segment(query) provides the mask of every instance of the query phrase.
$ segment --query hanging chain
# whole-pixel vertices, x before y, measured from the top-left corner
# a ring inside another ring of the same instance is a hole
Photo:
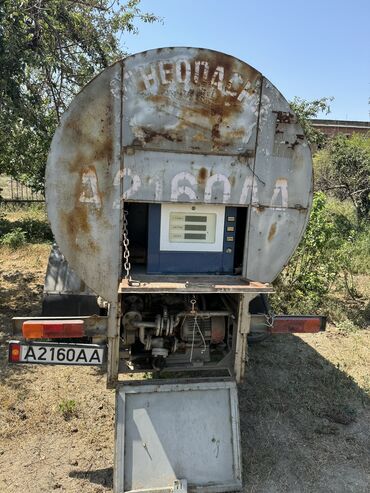
[[[127,217],[128,211],[124,209],[123,214],[123,248],[124,266],[125,272],[126,270],[125,279],[131,281],[131,277],[130,270],[131,272],[130,253],[129,248],[128,227],[128,222]]]
[[[190,313],[192,314],[195,314],[196,312],[196,307],[197,301],[195,296],[193,293],[192,298],[190,301],[191,307]]]
[[[125,271],[126,271],[125,275],[125,279],[127,279],[130,286],[140,286],[140,281],[136,281],[132,280],[131,275],[130,250],[129,252],[128,223],[127,217],[129,211],[125,210],[123,212],[123,253],[124,261],[123,266]]]

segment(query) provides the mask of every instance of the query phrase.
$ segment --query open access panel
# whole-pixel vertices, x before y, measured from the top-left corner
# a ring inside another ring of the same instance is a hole
[[[119,384],[116,391],[116,421],[114,485],[114,493],[143,492],[173,492],[184,493],[188,491],[207,493],[238,491],[242,488],[238,402],[236,384],[230,379],[218,380],[189,380],[185,383],[160,381],[124,383]]]

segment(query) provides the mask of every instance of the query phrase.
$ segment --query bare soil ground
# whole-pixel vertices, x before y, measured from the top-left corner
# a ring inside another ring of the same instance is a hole
[[[239,390],[245,492],[256,493],[364,493],[370,491],[370,423],[369,416],[370,367],[369,330],[340,331],[332,327],[326,333],[301,336],[275,336],[250,348],[250,360],[247,378]],[[105,375],[98,370],[90,368],[28,366],[9,366],[6,362],[6,342],[11,336],[11,316],[39,315],[43,280],[49,249],[49,245],[29,245],[15,251],[0,247],[0,329],[1,355],[0,378],[0,493],[43,493],[57,491],[73,493],[112,492],[113,437],[114,433],[114,393],[106,389]]]

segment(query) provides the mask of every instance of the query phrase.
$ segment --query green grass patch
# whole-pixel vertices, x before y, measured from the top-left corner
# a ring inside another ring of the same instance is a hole
[[[63,399],[58,405],[58,409],[66,421],[68,421],[74,417],[78,417],[76,401],[71,399]]]
[[[12,248],[16,248],[26,243],[38,243],[53,242],[53,236],[47,218],[44,205],[36,204],[21,206],[6,206],[1,208],[0,215],[0,244],[9,246]]]

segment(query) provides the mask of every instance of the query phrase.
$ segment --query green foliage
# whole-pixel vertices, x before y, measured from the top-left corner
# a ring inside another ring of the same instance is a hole
[[[355,207],[359,223],[369,218],[370,214],[370,137],[358,134],[354,134],[349,138],[340,134],[329,141],[327,148],[318,152],[314,160],[316,176],[316,185],[318,189],[325,191],[341,200],[350,199]]]
[[[342,290],[352,299],[357,299],[358,295],[353,278],[354,274],[370,275],[370,224],[365,224],[359,229],[353,207],[349,202],[340,202],[329,198],[322,192],[317,192],[314,196],[312,209],[308,226],[303,239],[288,265],[275,282],[276,293],[271,298],[273,308],[276,313],[322,313],[334,315],[337,319],[341,318],[339,306],[330,300],[330,294],[335,290]],[[361,310],[356,308],[351,316],[356,319],[359,324],[366,325],[366,306]]]
[[[352,321],[347,319],[339,323],[337,327],[339,331],[345,334],[349,333],[350,332],[355,332],[359,329],[358,328]]]
[[[350,263],[352,274],[370,274],[370,224],[366,222],[359,232],[350,242],[346,243],[345,248],[347,252],[347,257]]]
[[[118,0],[91,0],[87,1],[65,0],[50,0],[43,2],[36,0],[3,0],[0,5],[0,173],[7,174],[24,183],[28,183],[36,190],[43,189],[44,169],[51,138],[62,113],[76,92],[95,75],[115,60],[124,56],[120,46],[122,32],[137,33],[136,22],[152,22],[159,20],[152,14],[142,12],[139,7],[140,0],[131,0],[121,4]]]
[[[272,297],[274,308],[282,312],[301,311],[302,307],[309,310],[320,303],[321,299],[329,290],[341,267],[341,260],[332,254],[341,238],[337,230],[337,226],[328,213],[326,196],[322,193],[317,193],[314,197],[310,220],[304,237],[289,264],[275,283],[279,294]]]
[[[11,231],[1,236],[0,240],[0,244],[7,246],[13,249],[14,249],[18,248],[26,243],[26,233],[20,228],[16,228]]]
[[[4,215],[0,217],[0,232],[1,244],[12,246],[7,242],[11,241],[16,242],[15,238],[12,240],[8,238],[22,237],[24,239],[16,246],[19,246],[25,243],[41,243],[53,241],[53,236],[50,227],[46,221],[41,219],[29,217],[21,218],[12,222]]]
[[[73,417],[77,417],[77,408],[76,401],[74,400],[64,399],[59,403],[58,408],[59,411],[63,416],[66,421],[70,420]]]
[[[326,114],[330,113],[330,102],[334,99],[326,97],[317,100],[309,101],[296,97],[289,103],[294,112],[300,124],[309,143],[314,144],[320,147],[326,142],[326,137],[323,132],[314,128],[310,119],[317,118],[318,114],[322,113]]]

